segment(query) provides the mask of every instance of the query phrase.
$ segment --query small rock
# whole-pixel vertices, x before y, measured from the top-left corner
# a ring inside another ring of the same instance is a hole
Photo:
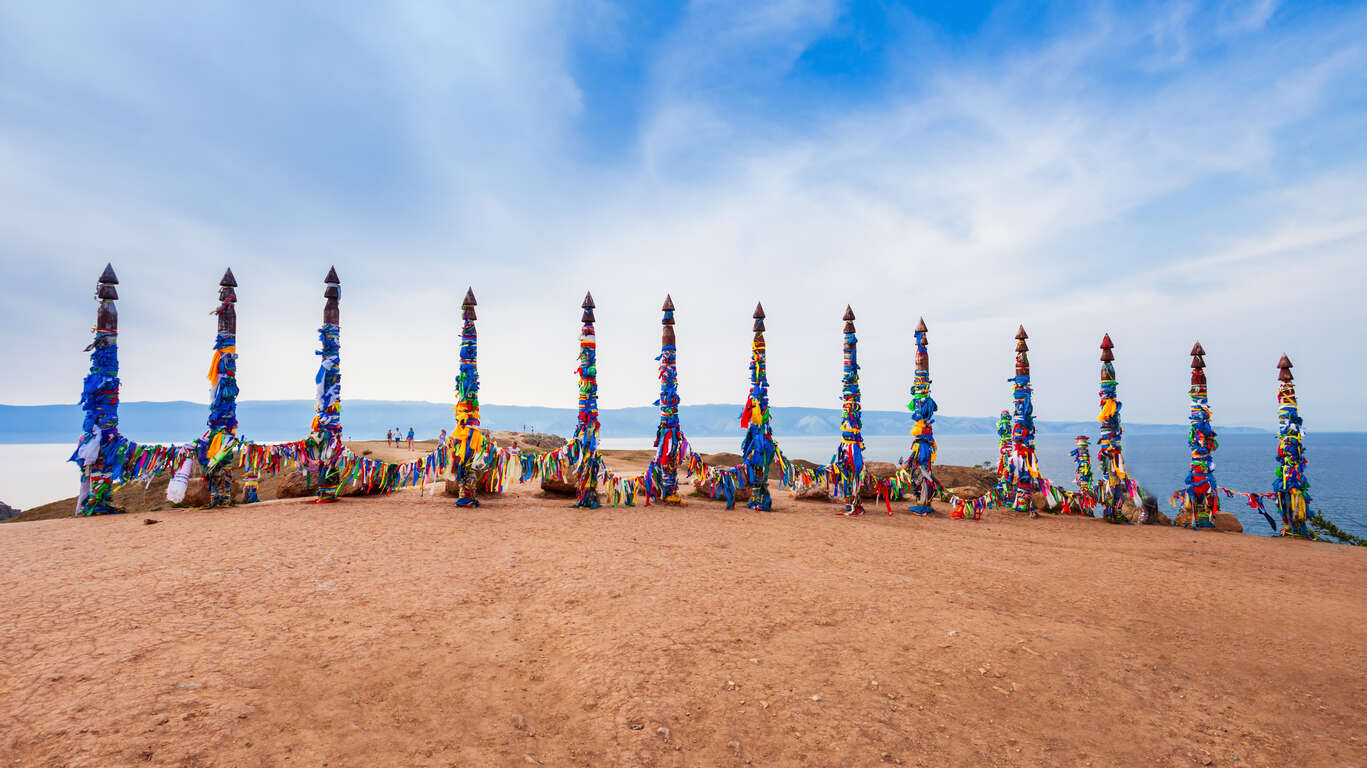
[[[146,525],[151,525],[159,523],[160,521],[155,519],[149,518],[145,518],[143,522]]]
[[[818,702],[822,700],[822,698],[819,694],[815,694],[810,697],[810,701]]]
[[[523,731],[527,731],[527,726],[525,718],[520,714],[518,714],[513,717],[513,726],[516,730]]]
[[[670,729],[665,726],[661,726],[656,729],[657,734],[661,735],[667,741],[670,739],[671,733]]]
[[[741,745],[739,741],[733,740],[728,743],[728,747],[734,751],[738,756],[741,751]]]
[[[956,630],[952,630],[947,633],[947,635],[952,637],[956,636],[960,633]]]
[[[534,765],[539,765],[540,763],[534,757],[529,754],[524,754],[524,762]]]

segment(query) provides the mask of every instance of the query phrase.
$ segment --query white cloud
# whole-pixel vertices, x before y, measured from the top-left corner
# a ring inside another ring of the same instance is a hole
[[[639,129],[606,160],[586,161],[576,149],[592,84],[575,79],[574,46],[620,46],[626,18],[601,4],[438,8],[414,2],[362,17],[333,17],[337,41],[317,80],[281,63],[282,94],[292,82],[344,88],[326,75],[330,63],[361,81],[356,98],[379,96],[375,147],[414,165],[395,188],[308,168],[231,130],[205,138],[174,117],[201,102],[184,94],[206,64],[192,54],[183,71],[158,71],[124,49],[101,71],[102,53],[118,47],[90,22],[78,30],[36,13],[8,19],[31,39],[19,55],[28,77],[0,87],[0,103],[81,104],[122,124],[154,108],[163,118],[150,129],[165,152],[185,156],[196,173],[176,175],[173,162],[139,165],[142,156],[100,142],[97,122],[85,128],[73,154],[64,138],[41,139],[42,119],[0,121],[0,226],[5,267],[46,259],[16,294],[55,284],[36,305],[43,327],[8,309],[7,326],[30,329],[0,349],[0,363],[36,374],[0,382],[0,402],[51,401],[76,392],[90,281],[108,258],[124,278],[126,396],[135,399],[199,398],[217,273],[230,262],[240,280],[244,398],[309,397],[321,275],[335,260],[344,280],[344,369],[348,396],[446,400],[455,373],[455,308],[467,284],[480,298],[481,361],[484,401],[571,405],[579,299],[591,288],[600,307],[600,379],[605,407],[649,403],[654,397],[658,307],[667,291],[679,307],[681,393],[685,402],[737,401],[744,395],[750,310],[763,299],[777,404],[832,405],[839,401],[840,310],[853,303],[859,319],[866,408],[901,408],[911,379],[910,328],[924,314],[931,329],[934,378],[943,412],[994,414],[1006,401],[1013,331],[1023,322],[1031,332],[1041,418],[1090,418],[1095,407],[1095,344],[1108,329],[1117,342],[1127,417],[1138,421],[1180,421],[1185,415],[1185,351],[1196,334],[1210,350],[1217,414],[1235,423],[1268,423],[1275,416],[1263,381],[1283,346],[1297,360],[1298,379],[1327,402],[1353,397],[1342,362],[1329,353],[1352,345],[1367,218],[1362,146],[1342,147],[1308,127],[1343,121],[1344,92],[1361,97],[1363,14],[1313,19],[1298,27],[1268,27],[1272,4],[1224,15],[1262,19],[1237,38],[1180,9],[1132,16],[1098,10],[1040,42],[1018,42],[992,55],[949,57],[924,70],[893,71],[888,82],[918,84],[852,106],[826,108],[798,90],[783,101],[801,108],[775,114],[774,101],[751,97],[797,87],[785,79],[795,58],[834,24],[840,9],[830,2],[787,2],[738,9],[697,1],[648,58]],[[350,103],[335,93],[263,116],[265,137],[315,129],[323,142],[334,126],[325,107]],[[1367,427],[1359,415],[1327,413],[1337,426]],[[84,82],[96,104],[60,90]],[[343,155],[335,163],[364,169],[371,158]],[[1283,301],[1292,272],[1299,305]]]

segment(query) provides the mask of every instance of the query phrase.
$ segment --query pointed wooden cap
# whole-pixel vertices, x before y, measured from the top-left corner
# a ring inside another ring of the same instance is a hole
[[[1276,367],[1279,369],[1279,380],[1284,381],[1289,381],[1293,380],[1293,376],[1291,370],[1293,366],[1287,355],[1283,353]]]
[[[1018,327],[1018,331],[1014,338],[1021,340],[1028,339],[1028,335],[1022,325]]]
[[[854,313],[850,305],[847,305],[846,309],[842,318],[846,322],[854,321],[856,318]]]
[[[238,284],[230,268],[228,268],[225,272],[220,282],[220,286],[229,287],[237,287]]]
[[[1190,354],[1193,356],[1203,356],[1206,352],[1198,340],[1192,348]]]
[[[928,329],[924,321],[923,316],[919,320],[915,331],[923,333],[928,332]]]
[[[98,282],[104,284],[117,285],[119,281],[112,267],[112,263],[108,263],[98,279]]]
[[[757,304],[753,314],[752,313],[752,318],[757,319],[762,319],[766,316],[762,307],[762,303],[757,303]]]
[[[674,311],[675,307],[673,304],[671,296],[668,293],[660,311]]]
[[[1103,337],[1100,348],[1104,350],[1111,349],[1115,346],[1114,345],[1107,332]]]
[[[1203,359],[1201,355],[1193,355],[1191,363],[1191,369],[1203,369],[1205,366]]]
[[[476,306],[477,302],[473,293],[472,287],[468,287],[467,292],[462,302],[462,307]]]
[[[326,276],[324,282],[330,284],[340,284],[340,280],[336,272],[335,267],[330,267],[329,271]]]
[[[586,309],[591,309],[595,308],[595,304],[590,292],[586,292],[586,295],[580,307]]]
[[[1114,346],[1108,334],[1105,334],[1100,346],[1101,351],[1100,360],[1104,362],[1110,362],[1115,360],[1112,350]]]

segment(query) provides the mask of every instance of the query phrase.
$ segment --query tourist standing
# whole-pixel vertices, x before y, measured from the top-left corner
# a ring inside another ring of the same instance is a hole
[[[407,435],[407,445],[410,452],[413,448],[414,434],[414,429],[410,426]]]
[[[393,430],[387,430],[386,435],[386,445],[389,446],[392,444],[393,436]]]

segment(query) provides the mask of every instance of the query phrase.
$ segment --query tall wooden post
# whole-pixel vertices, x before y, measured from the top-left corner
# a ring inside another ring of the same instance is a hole
[[[1031,501],[1032,494],[1039,488],[1039,474],[1035,449],[1035,432],[1027,341],[1028,335],[1021,325],[1017,334],[1015,375],[1011,380],[1013,384],[1013,409],[1011,419],[1012,444],[1009,465],[1009,476],[1013,493],[1012,508],[1019,512],[1028,511],[1031,517],[1037,516]]]
[[[1278,415],[1279,430],[1278,445],[1278,463],[1274,483],[1274,489],[1283,524],[1279,533],[1283,536],[1314,537],[1308,525],[1308,504],[1311,500],[1309,483],[1307,478],[1302,429],[1303,422],[1298,412],[1298,406],[1291,361],[1284,353],[1277,366],[1279,370]]]
[[[858,370],[856,329],[854,323],[855,315],[848,304],[844,314],[843,343],[842,410],[841,443],[831,462],[831,467],[836,473],[835,483],[836,491],[845,502],[844,515],[849,516],[862,515],[864,511],[860,498],[864,475],[862,428],[862,414]]]
[[[776,453],[769,408],[765,332],[765,312],[758,302],[752,315],[753,327],[752,354],[750,364],[750,390],[740,417],[741,427],[747,431],[742,444],[743,464],[748,477],[750,496],[747,506],[754,510],[768,511],[772,509],[772,499],[768,486],[769,471]],[[728,509],[734,505],[734,500],[728,500]]]
[[[1219,447],[1212,424],[1212,413],[1208,398],[1207,384],[1204,372],[1205,364],[1203,359],[1205,351],[1198,340],[1191,350],[1190,411],[1190,427],[1188,444],[1191,451],[1191,463],[1183,493],[1184,510],[1192,515],[1188,526],[1197,529],[1214,527],[1213,515],[1219,510],[1219,497],[1215,480],[1213,452]]]
[[[476,507],[481,505],[477,499],[477,476],[482,464],[479,460],[482,456],[485,448],[483,434],[480,429],[479,386],[477,365],[476,300],[471,287],[462,301],[462,327],[460,353],[460,369],[456,379],[457,401],[455,408],[456,425],[451,438],[454,452],[453,461],[460,496],[455,503],[457,507]]]
[[[118,473],[118,450],[120,443],[118,428],[118,406],[120,386],[117,351],[118,317],[116,305],[118,277],[108,263],[98,279],[95,297],[98,303],[93,343],[86,349],[91,353],[89,371],[84,380],[81,402],[84,413],[83,436],[71,459],[81,468],[82,482],[76,513],[83,516],[116,513],[124,511],[114,506],[112,499],[114,474]]]
[[[918,515],[932,514],[931,497],[938,485],[933,476],[933,464],[936,453],[936,444],[933,433],[934,414],[938,407],[931,396],[931,385],[928,350],[928,331],[923,318],[920,318],[914,334],[916,348],[914,381],[911,390],[912,400],[908,405],[913,421],[911,432],[912,442],[905,466],[911,477],[914,502],[908,509]]]
[[[598,452],[599,419],[596,368],[595,303],[589,291],[581,304],[581,327],[577,373],[579,377],[579,390],[576,427],[570,448],[570,458],[575,465],[579,486],[579,494],[574,507],[594,509],[601,506],[596,486],[603,467]]]
[[[1109,334],[1105,334],[1101,343],[1101,363],[1099,396],[1100,400],[1100,410],[1097,420],[1100,424],[1101,435],[1098,443],[1097,458],[1101,473],[1101,484],[1103,488],[1099,499],[1103,507],[1105,520],[1112,523],[1127,524],[1131,521],[1120,511],[1129,489],[1129,481],[1124,465],[1121,440],[1122,430],[1120,417],[1121,405],[1117,398],[1117,382],[1113,364],[1114,359],[1113,346]]]
[[[210,508],[232,505],[233,452],[237,427],[236,400],[239,391],[236,379],[236,337],[235,290],[237,283],[229,268],[220,280],[217,332],[207,378],[211,385],[210,410],[205,434],[196,447],[198,459],[203,469],[210,496]]]
[[[340,468],[343,450],[341,415],[340,326],[339,308],[340,281],[334,268],[330,268],[325,280],[323,323],[319,332],[321,347],[319,354],[322,358],[317,376],[316,414],[313,425],[313,446],[319,465],[319,482],[316,503],[328,503],[337,501],[342,481]]]
[[[677,467],[682,458],[684,443],[678,416],[679,401],[676,362],[676,340],[674,328],[674,306],[668,294],[663,305],[661,353],[659,358],[660,397],[655,403],[660,409],[661,414],[655,441],[656,454],[647,471],[653,481],[657,496],[667,503],[682,505],[683,502],[678,493]]]

